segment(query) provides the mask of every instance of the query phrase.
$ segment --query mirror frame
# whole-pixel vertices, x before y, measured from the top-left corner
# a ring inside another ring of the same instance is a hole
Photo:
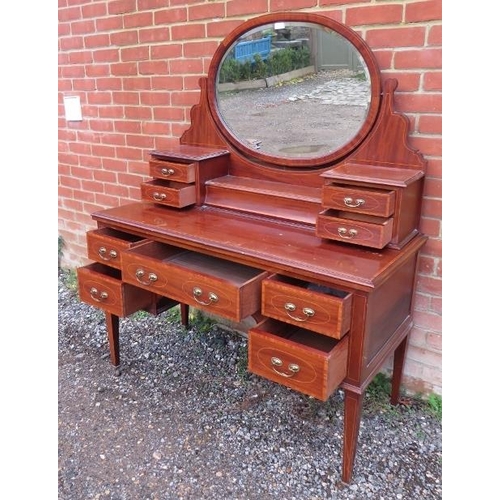
[[[256,17],[243,23],[231,32],[221,43],[214,54],[209,68],[207,89],[209,110],[219,130],[227,141],[237,150],[244,153],[248,157],[264,163],[279,166],[303,168],[305,167],[318,168],[326,164],[331,163],[349,154],[365,139],[374,124],[377,117],[381,99],[381,80],[380,71],[374,55],[365,41],[354,31],[349,27],[325,16],[311,13],[279,12]],[[358,51],[365,63],[371,80],[371,99],[367,114],[364,122],[353,138],[339,148],[321,156],[297,158],[272,156],[251,148],[240,141],[228,128],[218,110],[217,89],[217,83],[219,68],[222,63],[227,52],[238,39],[248,31],[269,24],[289,21],[315,24],[333,31],[347,39]]]

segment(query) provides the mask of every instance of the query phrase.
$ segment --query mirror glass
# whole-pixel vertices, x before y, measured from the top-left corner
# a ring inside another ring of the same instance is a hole
[[[243,33],[226,49],[218,65],[215,81],[215,95],[217,111],[223,124],[238,143],[245,148],[268,157],[299,159],[317,158],[331,155],[355,139],[365,123],[372,101],[372,84],[366,63],[357,48],[345,37],[330,28],[311,22],[287,21],[264,24]]]

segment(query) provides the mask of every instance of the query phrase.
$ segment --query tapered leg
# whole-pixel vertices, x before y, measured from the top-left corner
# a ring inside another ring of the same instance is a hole
[[[116,367],[120,365],[119,344],[119,317],[115,315],[105,312],[107,330],[111,364]]]
[[[352,477],[358,439],[361,418],[364,393],[360,394],[345,389],[344,414],[344,433],[343,454],[342,481],[345,483],[350,483]]]
[[[181,322],[183,326],[188,327],[189,325],[189,305],[181,303],[180,302]]]
[[[391,404],[396,405],[398,404],[400,395],[400,389],[402,378],[403,370],[407,347],[408,341],[408,336],[405,337],[400,344],[396,349],[394,353],[393,375],[392,378]]]

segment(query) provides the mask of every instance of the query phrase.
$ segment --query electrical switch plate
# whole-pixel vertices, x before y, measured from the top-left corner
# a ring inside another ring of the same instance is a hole
[[[64,96],[63,99],[65,112],[65,116],[67,121],[82,121],[82,114],[80,100],[80,96]]]

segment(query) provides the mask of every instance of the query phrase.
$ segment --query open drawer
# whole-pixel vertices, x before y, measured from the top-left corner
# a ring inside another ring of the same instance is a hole
[[[142,237],[126,233],[110,228],[100,228],[95,230],[91,230],[87,232],[87,249],[89,259],[94,260],[119,269],[121,268],[121,255],[123,251],[134,247],[147,241]]]
[[[123,253],[123,280],[127,282],[181,302],[239,322],[260,310],[260,299],[261,283],[268,273],[261,270],[215,257],[156,242],[150,242]]]
[[[77,270],[79,293],[80,300],[89,304],[97,307],[117,316],[124,317],[129,315],[141,309],[148,310],[152,305],[156,299],[153,293],[129,284],[121,282],[121,271],[99,263],[93,263],[86,266],[79,267]]]
[[[278,275],[273,275],[262,281],[262,314],[266,316],[298,326],[338,339],[345,335],[350,328],[352,301],[352,294],[329,287],[316,285],[307,282]]]
[[[251,372],[321,400],[325,402],[343,380],[347,372],[348,344],[349,336],[345,336],[340,340],[335,339],[318,334],[271,319],[267,319],[249,330],[249,363],[248,367]]]

